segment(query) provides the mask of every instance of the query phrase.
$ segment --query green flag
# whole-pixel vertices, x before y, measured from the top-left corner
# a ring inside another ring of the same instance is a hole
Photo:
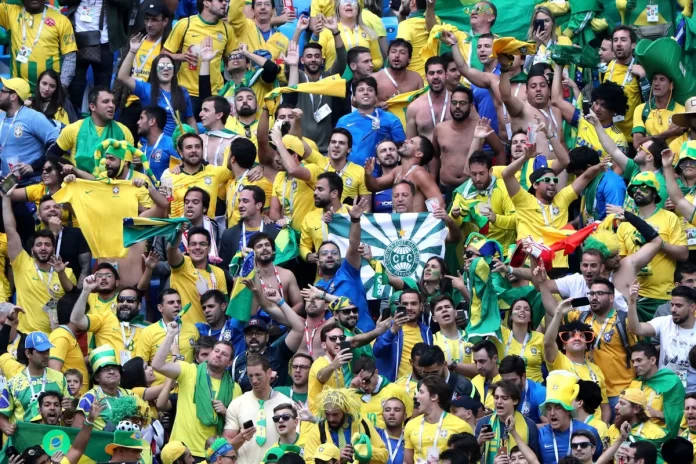
[[[137,243],[159,236],[164,236],[169,243],[173,242],[176,235],[184,223],[191,223],[187,218],[152,218],[136,217],[134,218],[123,218],[123,237],[124,247],[127,248]]]
[[[644,384],[663,396],[663,410],[666,427],[665,432],[668,438],[676,437],[678,435],[681,421],[683,416],[683,404],[685,393],[685,389],[679,377],[672,371],[666,368],[662,368],[655,373],[650,379],[637,378]]]
[[[383,264],[380,260],[373,259],[369,262],[375,273],[372,291],[372,296],[376,299],[385,299],[389,296],[391,289],[387,272]]]
[[[14,446],[20,453],[32,446],[40,444],[50,457],[57,451],[62,450],[65,454],[80,431],[78,428],[50,426],[28,422],[18,422],[15,434],[7,439],[5,449],[9,446]],[[106,445],[114,442],[114,433],[93,430],[84,455],[96,462],[108,462],[112,457],[105,452]],[[0,452],[0,464],[8,464],[7,456],[3,448]]]
[[[470,265],[468,273],[470,288],[471,299],[470,310],[470,318],[466,330],[468,338],[476,337],[493,336],[501,340],[500,327],[501,323],[498,299],[492,280],[492,271],[490,267],[491,257],[479,257],[474,259]]]
[[[283,227],[276,237],[274,243],[275,243],[276,253],[274,261],[274,265],[281,265],[295,258],[299,255],[299,250],[297,232],[293,229],[289,227]]]
[[[243,284],[242,280],[253,280],[255,276],[255,255],[251,251],[239,264],[241,256],[240,252],[234,257],[230,267],[231,274],[235,279],[234,285],[230,297],[230,301],[226,313],[229,316],[242,322],[247,322],[251,317],[251,309],[253,298],[253,293]],[[232,273],[234,264],[236,272]]]

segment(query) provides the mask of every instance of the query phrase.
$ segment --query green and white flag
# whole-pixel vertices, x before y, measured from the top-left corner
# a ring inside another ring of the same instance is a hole
[[[388,272],[395,277],[418,279],[422,274],[425,263],[433,256],[445,257],[445,241],[448,231],[444,222],[428,213],[414,213],[394,214],[380,213],[363,215],[361,219],[361,243],[370,246],[373,258],[381,261]],[[328,239],[338,244],[343,258],[347,254],[350,220],[347,214],[334,215],[332,222],[328,224]],[[377,299],[374,295],[379,295],[383,298],[388,298],[391,289],[380,279],[375,279],[375,273],[368,261],[363,259],[361,269],[361,278],[368,299]]]

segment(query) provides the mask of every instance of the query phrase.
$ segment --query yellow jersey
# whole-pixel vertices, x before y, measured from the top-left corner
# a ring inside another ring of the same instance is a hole
[[[399,378],[394,382],[396,385],[403,386],[406,391],[409,395],[414,396],[418,390],[418,381],[413,377],[412,372],[409,375]]]
[[[468,364],[472,363],[472,350],[473,344],[466,340],[466,334],[464,330],[458,328],[459,336],[455,339],[447,338],[441,331],[434,334],[433,337],[433,345],[441,348],[445,355],[446,363],[448,364],[454,361]]]
[[[638,282],[640,286],[640,296],[669,301],[671,292],[674,287],[674,273],[676,266],[676,261],[667,256],[664,252],[659,251],[651,261],[638,274]],[[662,240],[673,245],[687,245],[686,235],[677,216],[673,213],[659,208],[650,218],[642,218],[661,235]],[[623,221],[618,228],[617,233],[620,244],[620,255],[625,256],[635,252],[640,248],[635,242],[642,243],[643,239],[632,225]]]
[[[579,379],[584,380],[592,381],[600,386],[602,397],[602,404],[607,404],[608,402],[605,376],[601,369],[595,364],[587,360],[584,364],[578,364],[572,361],[564,354],[559,352],[555,360],[551,363],[547,363],[548,371],[550,372],[554,370],[565,370],[574,373]]]
[[[270,201],[273,186],[267,178],[263,177],[257,181],[252,182],[247,179],[245,174],[239,179],[231,178],[227,183],[225,187],[226,213],[227,223],[227,227],[231,228],[239,222],[240,216],[238,209],[240,194],[244,187],[248,185],[253,185],[261,188],[265,194],[265,201],[263,209],[263,214],[267,214],[270,207]]]
[[[245,0],[232,0],[229,5],[228,22],[239,42],[246,44],[249,51],[273,60],[277,59],[281,54],[286,52],[289,41],[289,39],[275,28],[271,28],[269,32],[264,34],[257,25],[254,20],[247,18],[244,13]]]
[[[35,203],[38,211],[40,200],[46,195],[50,195],[48,188],[42,183],[27,186],[25,189],[26,201]],[[61,222],[63,226],[79,227],[76,219],[65,205],[61,205],[62,209],[61,218]]]
[[[218,93],[218,95],[226,98],[231,102],[233,101],[236,89],[239,87],[249,87],[255,94],[257,102],[257,109],[256,118],[259,119],[264,107],[264,98],[266,94],[275,88],[280,78],[285,76],[280,76],[271,83],[264,82],[261,78],[261,69],[258,70],[251,70],[246,72],[242,81],[238,84],[232,80],[228,81],[222,89]],[[254,124],[254,133],[252,141],[257,145],[256,130],[256,124]],[[272,128],[272,119],[268,125]],[[228,124],[229,122],[231,118],[228,118]],[[245,135],[243,133],[239,135]]]
[[[322,242],[328,239],[328,225],[323,222],[324,210],[317,208],[308,213],[302,222],[299,248],[301,257],[306,260],[308,254],[317,252]],[[346,205],[342,205],[336,214],[347,213],[348,211]]]
[[[666,435],[665,431],[656,425],[649,421],[637,424],[632,427],[631,434],[634,437],[639,437],[648,440],[658,440],[664,438]],[[610,444],[615,443],[621,436],[620,431],[613,423],[608,429],[607,436]]]
[[[621,131],[628,142],[632,142],[632,131],[634,114],[635,110],[642,102],[642,96],[639,81],[635,76],[630,73],[632,62],[627,66],[616,61],[612,60],[608,65],[608,69],[603,78],[603,82],[613,82],[621,86],[628,100],[628,109],[623,120],[616,124]]]
[[[389,399],[396,398],[402,401],[405,406],[406,417],[410,417],[413,413],[413,395],[408,394],[403,386],[392,383],[388,383],[388,381],[380,376],[379,382],[387,382],[387,384],[382,386],[376,393],[366,394],[357,393],[361,403],[361,415],[371,422],[376,427],[385,429],[385,425],[382,412],[384,402]]]
[[[595,128],[592,124],[588,123],[582,115],[578,121],[577,134],[577,146],[587,146],[599,153],[600,158],[606,154],[602,146]],[[613,124],[603,128],[605,133],[607,134],[617,147],[620,150],[627,155],[629,147],[625,137],[621,131],[616,125]]]
[[[93,181],[77,179],[73,182],[63,184],[60,190],[52,196],[55,201],[61,203],[70,203],[76,215],[81,218],[81,230],[92,252],[93,258],[118,258],[126,256],[129,250],[123,247],[123,218],[139,217],[139,207],[148,208],[153,204],[145,187],[135,187],[130,180],[117,180]]]
[[[151,41],[146,37],[140,46],[134,57],[133,65],[131,69],[131,75],[134,79],[146,82],[148,81],[153,60],[160,54],[162,49],[161,38],[156,41]],[[131,92],[126,101],[126,106],[130,106],[134,102],[139,100],[139,98]]]
[[[603,441],[607,435],[608,431],[608,425],[599,418],[595,418],[593,413],[593,415],[589,416],[585,423],[595,428],[596,429],[601,440]]]
[[[251,124],[247,126],[245,125],[235,117],[230,116],[227,120],[224,128],[233,132],[241,137],[249,139],[256,147],[258,147],[257,134],[258,120],[254,120]],[[256,160],[258,163],[258,153]]]
[[[59,73],[63,56],[77,51],[73,27],[68,18],[57,9],[46,6],[43,12],[34,14],[28,13],[24,7],[19,5],[3,3],[0,7],[0,25],[8,31],[11,39],[11,66],[10,70],[13,77],[20,77],[29,82],[32,93],[35,93],[35,88],[38,82],[38,76],[47,69],[52,69]]]
[[[544,226],[560,229],[568,223],[568,209],[570,204],[578,198],[572,186],[568,186],[557,192],[550,205],[543,204],[534,196],[521,188],[511,199],[515,207],[517,219],[517,240],[531,236],[533,240],[539,242],[543,239],[542,230]],[[553,268],[563,268],[568,267],[568,258],[561,253],[556,253],[553,262]]]
[[[97,312],[109,312],[116,315],[117,305],[117,300],[118,292],[115,292],[112,298],[108,300],[104,300],[100,297],[98,293],[91,293],[88,298],[89,309],[90,313]]]
[[[216,266],[207,265],[205,269],[199,269],[195,268],[189,256],[184,256],[183,262],[176,266],[171,266],[171,271],[170,286],[178,292],[181,298],[182,307],[191,303],[190,309],[182,316],[182,320],[194,324],[198,322],[205,322],[200,300],[200,296],[207,291],[215,289],[220,290],[223,294],[227,295],[227,285],[224,272]]]
[[[201,165],[200,170],[193,174],[189,174],[182,170],[179,174],[173,175],[168,170],[163,173],[162,178],[171,178],[173,187],[173,200],[170,205],[170,217],[182,217],[184,212],[184,206],[183,202],[186,192],[193,186],[199,187],[208,192],[210,196],[210,201],[207,214],[210,219],[214,219],[215,215],[215,211],[216,201],[219,196],[219,188],[225,185],[232,176],[232,173],[224,166]]]
[[[444,417],[441,417],[441,423],[430,423],[425,421],[425,417],[421,416],[408,421],[404,429],[405,450],[413,450],[414,462],[426,462],[428,455],[428,450],[435,446],[441,453],[448,449],[448,440],[452,435],[465,432],[473,435],[473,431],[468,423],[456,416],[447,412],[443,412]]]
[[[85,120],[84,118],[79,120],[64,127],[56,140],[58,147],[64,151],[70,152],[70,161],[79,168],[87,171],[91,174],[94,166],[81,165],[76,162],[75,156],[78,140],[78,135],[81,127]],[[123,133],[126,141],[132,145],[135,145],[133,136],[128,128],[119,122],[114,121]],[[95,124],[94,126],[98,137],[101,137],[105,127],[98,126]],[[95,144],[99,141],[98,140],[94,140]]]
[[[341,178],[343,182],[343,191],[341,201],[342,203],[348,198],[352,198],[357,203],[358,196],[371,195],[365,184],[365,171],[363,167],[349,161],[348,160],[342,170],[338,171],[331,165],[328,157],[321,155],[318,151],[312,150],[309,156],[305,157],[305,162],[314,164],[321,168],[325,172],[336,172]]]
[[[412,13],[407,19],[399,23],[397,31],[397,37],[405,40],[411,43],[413,50],[412,57],[408,69],[418,73],[425,80],[425,60],[420,52],[426,46],[429,36],[429,32],[426,27],[426,23],[424,11],[417,11]],[[441,23],[438,17],[437,24]]]
[[[337,24],[346,52],[357,46],[369,48],[373,63],[373,68],[375,72],[379,70],[383,67],[384,62],[379,45],[379,38],[376,33],[371,28],[358,25],[352,30],[339,22]],[[319,35],[317,42],[322,46],[323,53],[325,61],[325,69],[330,69],[336,58],[336,49],[333,34],[329,29],[324,28]]]
[[[8,259],[7,238],[6,234],[3,231],[0,235],[0,302],[7,302],[12,297],[12,293],[9,281],[7,277],[6,264]]]
[[[655,99],[653,97],[649,102],[638,105],[633,114],[633,126],[632,133],[640,133],[649,137],[657,135],[664,132],[670,128],[673,114],[685,112],[685,108],[680,104],[671,99],[665,109],[656,109]],[[665,140],[668,145],[679,137],[672,137]]]
[[[143,329],[140,334],[140,338],[135,347],[135,355],[140,357],[149,364],[152,360],[166,336],[167,329],[162,320],[158,322],[150,325]],[[190,363],[194,363],[194,346],[200,335],[198,330],[194,324],[182,321],[179,334],[176,342],[178,345],[180,353],[184,357],[186,362]],[[155,372],[156,381],[152,385],[159,385],[163,383],[165,379],[161,374]],[[172,358],[170,353],[167,354],[167,362],[171,362]]]
[[[200,43],[204,37],[211,37],[213,41],[212,46],[214,50],[220,52],[210,61],[210,70],[221,70],[222,58],[226,61],[229,54],[237,48],[237,37],[229,24],[225,21],[219,20],[213,24],[202,19],[201,15],[195,15],[180,19],[173,28],[164,45],[164,49],[173,54],[182,53],[189,50],[198,55],[200,48]],[[199,97],[199,64],[194,66],[185,61],[181,66],[177,75],[179,85],[185,88],[192,97]],[[216,95],[223,85],[222,73],[212,72],[210,76],[212,93]]]
[[[80,389],[80,394],[82,395],[87,392],[89,384],[89,374],[87,370],[82,352],[74,333],[66,326],[61,325],[49,335],[49,341],[54,345],[50,350],[49,358],[63,363],[61,372],[64,372],[69,369],[76,369],[82,374],[83,382]]]
[[[696,448],[696,433],[692,433],[691,431],[687,429],[682,432],[680,436],[686,439],[690,442],[691,442],[694,447],[695,450]],[[694,457],[692,461],[692,464],[696,464],[696,450],[694,453]]]
[[[528,190],[528,188],[532,186],[532,182],[530,181],[530,177],[534,169],[536,158],[533,160],[527,160],[523,165],[521,169],[515,173],[515,177],[522,187],[523,190]],[[506,166],[492,166],[492,174],[499,179],[500,179],[504,188],[504,182],[502,179],[502,173]],[[546,163],[549,168],[552,167],[556,160],[548,160],[547,158]],[[524,178],[522,181],[522,174],[524,174]],[[536,155],[538,157],[544,155]]]
[[[498,351],[499,360],[509,355],[516,355],[521,357],[525,360],[526,366],[526,374],[527,378],[539,383],[543,383],[542,367],[544,360],[544,349],[543,334],[536,331],[529,332],[521,345],[512,335],[512,331],[506,327],[501,325],[502,342],[492,337],[491,341],[495,344]]]
[[[301,228],[302,222],[309,212],[315,209],[314,200],[314,190],[318,175],[323,172],[318,166],[310,164],[304,165],[309,169],[311,176],[310,180],[306,182],[293,178],[288,178],[287,171],[279,171],[274,179],[272,197],[276,198],[280,203],[283,215],[289,219],[290,226],[297,232],[301,232]]]
[[[8,352],[0,356],[0,375],[4,376],[6,379],[10,379],[19,373],[27,367],[17,361],[13,354]]]
[[[470,381],[479,393],[482,402],[485,408],[491,411],[495,409],[493,394],[494,393],[490,387],[493,383],[497,382],[501,379],[500,375],[496,375],[493,379],[489,384],[484,377],[480,375],[477,375]]]
[[[647,402],[647,406],[659,412],[664,412],[663,403],[664,405],[664,399],[662,394],[657,392],[650,387],[644,384],[642,380],[635,379],[629,384],[629,388],[635,388],[640,389],[644,392]],[[663,418],[651,417],[651,422],[664,430],[666,428],[666,424]],[[646,407],[646,412],[649,416],[650,414]]]
[[[92,337],[92,342],[90,345],[90,349],[107,344],[114,348],[118,360],[122,364],[131,359],[145,327],[137,323],[132,321],[128,324],[120,322],[115,315],[107,311],[91,311],[87,314],[88,322],[88,330]]]
[[[18,331],[25,333],[29,333],[33,331],[40,331],[47,334],[51,334],[51,327],[48,315],[42,308],[50,301],[58,301],[65,293],[57,272],[43,270],[38,267],[33,258],[23,249],[10,264],[13,270],[17,299],[17,305],[24,309],[25,313],[19,313]],[[65,271],[66,275],[75,286],[76,280],[71,269],[66,266]]]
[[[398,378],[408,375],[412,368],[410,362],[412,349],[417,343],[424,342],[419,325],[412,326],[410,325],[404,325],[402,328],[402,333],[403,337],[400,363],[398,368],[397,377]]]
[[[345,388],[345,382],[343,374],[343,369],[339,367],[335,370],[326,383],[321,383],[317,377],[319,371],[327,367],[331,362],[326,356],[322,356],[314,361],[310,369],[308,381],[308,405],[312,411],[317,411],[317,406],[314,401],[324,388],[328,386],[330,388]]]

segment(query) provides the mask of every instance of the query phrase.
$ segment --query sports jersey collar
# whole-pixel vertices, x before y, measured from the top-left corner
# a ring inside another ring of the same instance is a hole
[[[425,10],[418,10],[408,15],[407,19],[416,18],[425,18]]]
[[[199,169],[195,172],[191,174],[190,174],[183,169],[181,169],[180,173],[185,175],[189,175],[192,176],[197,174],[203,171],[205,167],[205,166],[202,162],[201,165]]]
[[[216,25],[218,24],[219,20],[215,22],[209,22],[203,19],[201,15],[199,14],[197,15],[201,22],[207,25]]]
[[[654,110],[660,111],[656,106],[656,99],[657,98],[654,97],[650,98],[648,106],[650,107],[651,111],[656,111]],[[675,102],[674,98],[670,98],[670,99],[666,108],[667,111],[674,111],[676,104],[676,100]]]

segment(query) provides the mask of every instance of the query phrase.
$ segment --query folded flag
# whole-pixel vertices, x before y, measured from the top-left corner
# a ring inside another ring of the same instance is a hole
[[[275,265],[281,265],[299,256],[299,250],[297,232],[293,229],[289,227],[283,227],[274,240],[276,251],[274,262]]]
[[[314,82],[301,83],[294,86],[280,87],[274,89],[266,94],[264,99],[270,115],[274,114],[277,106],[280,102],[280,98],[282,94],[291,93],[306,93],[311,94],[345,98],[346,94],[346,80],[342,78],[339,74],[335,74]]]
[[[395,95],[386,101],[386,110],[398,117],[402,123],[403,127],[406,127],[406,110],[409,104],[425,92],[429,90],[429,86],[426,85],[424,88]]]
[[[244,322],[250,321],[253,297],[253,292],[243,284],[242,280],[254,280],[255,276],[255,257],[254,252],[250,252],[241,261],[241,266],[237,255],[233,258],[233,262],[237,259],[235,264],[237,272],[231,275],[236,277],[226,314],[234,319]],[[231,262],[230,270],[232,273],[233,265]]]
[[[529,254],[544,262],[545,269],[548,270],[552,269],[552,263],[556,252],[563,252],[564,255],[568,255],[575,251],[584,241],[589,236],[599,227],[599,223],[592,223],[576,232],[573,228],[565,229],[557,229],[545,226],[540,228],[542,238],[540,243],[534,242],[531,238],[519,241],[516,247],[510,256],[510,265],[513,267],[521,267]]]
[[[589,47],[583,47],[567,45],[560,45],[556,44],[549,47],[551,59],[556,63],[563,66],[574,64],[583,68],[596,68],[599,64],[599,56],[595,48]]]
[[[492,336],[501,341],[501,333],[500,329],[501,323],[498,299],[492,280],[492,271],[490,267],[492,256],[474,258],[469,267],[468,273],[470,289],[471,301],[470,305],[471,311],[470,318],[466,327],[467,339],[477,337]]]
[[[137,243],[159,236],[164,236],[168,243],[173,242],[182,225],[191,222],[186,218],[155,218],[133,217],[133,218],[123,218],[123,246],[127,248]]]
[[[494,39],[491,57],[496,57],[501,54],[506,55],[532,55],[536,53],[536,44],[534,43],[526,42],[518,40],[513,37],[503,37]]]

